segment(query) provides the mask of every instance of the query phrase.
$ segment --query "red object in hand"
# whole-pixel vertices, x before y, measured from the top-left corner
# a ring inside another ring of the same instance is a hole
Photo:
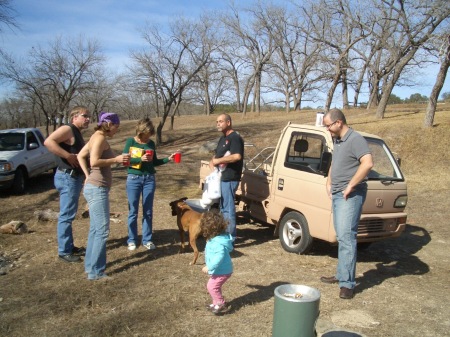
[[[150,156],[149,157],[150,162],[151,161],[153,160],[153,156],[154,152],[153,150],[147,150],[145,151],[146,155]]]
[[[123,166],[130,166],[129,154],[127,153],[123,153],[123,157],[124,155],[123,160],[124,158],[123,162]]]
[[[176,163],[180,163],[181,161],[181,152],[176,152],[174,156],[174,162]]]

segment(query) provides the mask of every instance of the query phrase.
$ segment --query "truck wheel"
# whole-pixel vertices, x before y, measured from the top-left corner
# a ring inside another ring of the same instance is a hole
[[[364,242],[360,243],[357,243],[357,249],[361,251],[367,250],[370,246],[371,246],[372,242]]]
[[[288,212],[282,219],[280,223],[279,234],[279,238],[282,246],[285,251],[301,254],[304,254],[308,252],[312,246],[313,240],[310,234],[307,222],[304,216],[297,212]]]
[[[25,190],[26,181],[25,183],[26,178],[26,175],[23,169],[22,168],[18,168],[16,171],[12,187],[12,192],[15,194],[22,194]]]

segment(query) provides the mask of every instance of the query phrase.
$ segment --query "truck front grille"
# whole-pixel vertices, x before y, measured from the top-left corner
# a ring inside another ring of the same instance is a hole
[[[360,221],[360,222],[358,226],[358,235],[368,235],[376,233],[384,232],[384,220],[382,219],[367,219]]]

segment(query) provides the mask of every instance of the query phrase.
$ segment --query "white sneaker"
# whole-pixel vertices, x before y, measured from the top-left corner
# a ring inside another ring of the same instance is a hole
[[[128,246],[128,250],[132,251],[136,249],[136,244],[134,243],[129,243]]]
[[[144,245],[145,248],[149,250],[153,250],[157,248],[156,247],[153,243],[154,242],[149,241],[151,242],[149,242],[145,244]]]

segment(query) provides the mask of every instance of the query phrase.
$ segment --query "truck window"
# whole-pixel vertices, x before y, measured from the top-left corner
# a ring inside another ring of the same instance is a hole
[[[285,160],[285,167],[318,174],[324,174],[319,171],[322,158],[322,154],[325,149],[325,138],[319,135],[297,132],[293,132],[289,144]]]
[[[37,130],[36,133],[36,134],[39,139],[41,144],[44,144],[45,139],[44,138],[41,132]]]
[[[25,142],[24,135],[23,133],[1,133],[0,136],[0,150],[3,151],[13,151],[22,150],[24,147]]]
[[[394,157],[386,145],[382,140],[366,137],[368,144],[372,154],[374,165],[368,176],[369,180],[402,180],[404,179],[396,161]]]
[[[29,147],[31,143],[36,143],[38,146],[39,148],[39,144],[36,137],[33,132],[29,131],[26,136],[27,138],[27,149],[30,149],[30,147]]]

